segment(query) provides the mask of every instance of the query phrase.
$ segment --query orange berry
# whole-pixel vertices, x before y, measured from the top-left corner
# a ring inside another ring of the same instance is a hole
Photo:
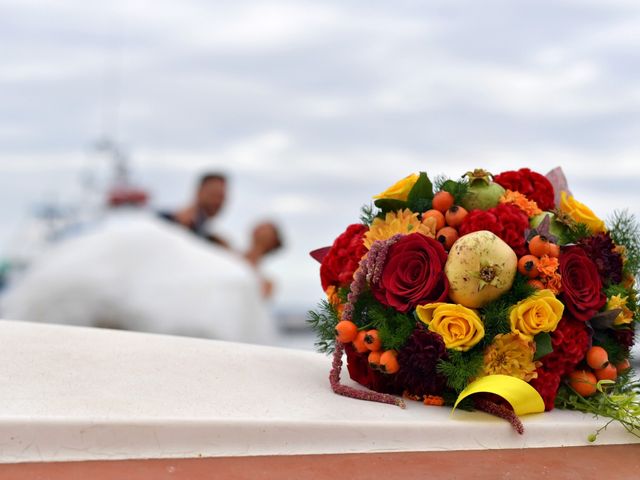
[[[449,250],[455,242],[459,237],[459,235],[456,229],[449,226],[447,226],[440,229],[436,234],[436,239],[444,246],[445,250]]]
[[[376,369],[380,368],[380,360],[382,352],[380,351],[371,351],[368,356],[368,362],[370,367]]]
[[[585,370],[579,370],[569,373],[569,386],[576,392],[584,397],[587,397],[594,394],[597,390],[596,386],[597,380],[594,374]]]
[[[529,250],[531,254],[537,257],[541,257],[549,254],[550,246],[551,245],[548,239],[544,236],[540,235],[535,235],[529,242]]]
[[[605,349],[601,347],[597,346],[593,346],[587,351],[585,359],[587,363],[591,368],[595,370],[604,368],[608,363],[608,355]]]
[[[619,375],[627,371],[631,367],[629,359],[625,359],[620,362],[616,364],[616,368]]]
[[[353,341],[356,337],[358,333],[357,326],[352,322],[348,320],[344,320],[339,322],[338,322],[335,328],[335,333],[338,341],[344,343],[348,343]]]
[[[544,284],[539,280],[535,279],[531,279],[527,281],[527,285],[528,284],[536,289],[540,290],[546,288]]]
[[[396,351],[392,350],[387,350],[382,353],[380,359],[380,369],[385,373],[391,374],[396,373],[399,369],[399,364],[397,360],[397,355]]]
[[[454,205],[454,198],[452,194],[446,191],[440,191],[435,194],[432,201],[432,207],[440,212],[445,213],[448,209]]]
[[[532,255],[525,255],[519,259],[518,264],[518,270],[521,274],[530,278],[534,278],[539,276],[539,272],[537,268],[539,260],[538,258]]]
[[[424,219],[432,217],[436,219],[436,231],[437,231],[444,227],[445,223],[445,218],[442,212],[438,210],[432,209],[422,213],[422,217],[423,221]]]
[[[365,335],[364,340],[367,347],[370,351],[377,351],[381,349],[381,340],[377,330],[373,329],[374,330],[368,330]]]
[[[445,215],[445,219],[447,224],[452,227],[459,227],[464,219],[468,213],[466,209],[460,206],[454,205],[447,210]]]
[[[359,331],[356,337],[352,342],[355,349],[358,353],[364,353],[369,351],[364,339],[367,333],[363,330]]]
[[[549,248],[548,255],[551,257],[555,258],[559,258],[560,254],[560,247],[558,244],[552,243],[550,241],[549,245],[548,250]]]
[[[607,363],[606,366],[600,369],[596,369],[594,372],[597,379],[600,380],[616,380],[618,373],[616,368],[612,363]]]

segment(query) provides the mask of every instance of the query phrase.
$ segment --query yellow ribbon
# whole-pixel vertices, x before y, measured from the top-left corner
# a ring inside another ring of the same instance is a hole
[[[459,395],[453,408],[452,413],[462,400],[470,395],[477,393],[493,393],[505,399],[513,408],[515,414],[520,416],[532,413],[543,413],[545,408],[543,399],[537,391],[530,385],[526,382],[518,378],[506,375],[489,375],[476,380],[467,386]]]

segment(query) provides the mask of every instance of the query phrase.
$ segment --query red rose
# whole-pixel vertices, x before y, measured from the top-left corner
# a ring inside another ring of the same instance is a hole
[[[357,270],[361,257],[368,252],[363,243],[364,235],[368,230],[367,226],[360,224],[352,224],[335,240],[331,248],[327,254],[323,259],[320,269],[320,273],[322,288],[326,291],[329,286],[346,287],[352,282],[354,272]]]
[[[528,217],[515,205],[502,204],[486,211],[478,210],[472,210],[464,219],[459,229],[460,236],[473,232],[483,230],[491,231],[507,243],[515,252],[519,256],[524,256],[527,252],[525,245],[525,231],[529,226]]]
[[[523,194],[529,199],[535,201],[541,210],[551,210],[555,208],[555,196],[553,187],[549,180],[542,175],[527,168],[523,168],[517,171],[510,171],[504,172],[494,177],[494,181],[506,189],[519,192]]]
[[[371,288],[375,298],[383,304],[404,313],[423,303],[443,301],[447,297],[449,284],[444,272],[444,267],[447,255],[441,243],[432,238],[426,237],[420,234],[411,234],[400,238],[396,243],[389,247],[386,260],[379,283],[372,284]]]
[[[602,285],[598,270],[594,263],[581,248],[576,246],[565,248],[562,252],[559,259],[559,273],[561,274],[563,291],[562,300],[568,310],[576,320],[588,321],[606,304],[606,297],[602,291]]]

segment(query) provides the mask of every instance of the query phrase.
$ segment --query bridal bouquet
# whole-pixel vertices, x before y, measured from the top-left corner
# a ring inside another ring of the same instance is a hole
[[[617,419],[631,432],[639,436],[640,404],[629,361],[636,322],[640,319],[635,278],[640,266],[640,227],[627,211],[616,212],[606,223],[570,194],[559,168],[544,176],[527,168],[493,175],[479,168],[457,179],[435,178],[433,183],[425,172],[409,175],[375,197],[374,205],[364,206],[360,223],[350,224],[331,246],[311,253],[320,263],[320,279],[327,298],[308,319],[317,334],[319,351],[334,353],[330,382],[337,394],[405,406],[404,399],[420,400],[426,404],[480,409],[507,419],[521,432],[520,415],[558,408],[576,409]],[[350,377],[365,388],[354,388],[340,383],[341,360],[345,353]]]

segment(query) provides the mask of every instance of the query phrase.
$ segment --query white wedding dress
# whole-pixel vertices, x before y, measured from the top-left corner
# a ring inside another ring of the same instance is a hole
[[[260,293],[260,282],[254,270],[240,257],[218,246],[202,240],[181,228],[145,213],[114,213],[91,231],[60,243],[44,254],[0,300],[1,315],[8,319],[90,326],[108,326],[140,331],[195,336],[235,341],[268,344],[274,341],[274,326]]]

